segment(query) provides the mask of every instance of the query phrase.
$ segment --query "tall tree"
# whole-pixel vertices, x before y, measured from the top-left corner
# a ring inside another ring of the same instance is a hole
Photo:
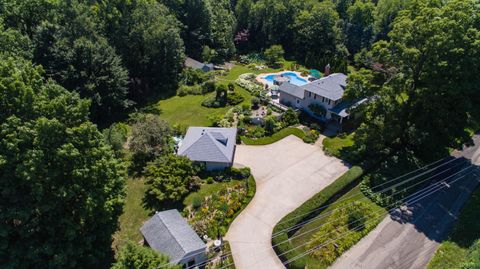
[[[2,220],[0,236],[0,264],[6,268],[98,268],[108,259],[111,248],[111,237],[117,226],[117,220],[122,210],[123,201],[124,171],[123,167],[103,140],[95,125],[88,121],[89,100],[79,99],[78,94],[69,92],[52,81],[45,79],[43,70],[20,58],[0,56],[0,111],[0,216]]]
[[[69,4],[62,4],[64,15],[58,17],[58,21],[44,22],[38,27],[35,36],[35,61],[45,66],[46,73],[66,88],[78,92],[82,98],[92,99],[91,114],[96,123],[101,123],[112,120],[112,117],[121,112],[131,104],[127,97],[128,91],[128,71],[123,67],[121,59],[107,41],[100,33],[101,26],[95,15],[91,13],[89,7],[74,1]]]
[[[132,98],[137,101],[145,100],[150,93],[164,95],[175,90],[177,85],[180,72],[183,66],[184,56],[184,45],[180,35],[180,24],[165,6],[155,1],[134,1],[130,9],[122,9],[123,14],[119,28],[111,34],[111,38],[114,42],[125,63],[130,74],[133,90],[131,93]]]
[[[375,21],[374,26],[376,38],[377,40],[386,39],[388,38],[388,34],[391,30],[391,25],[396,17],[399,11],[403,10],[408,4],[407,3],[411,0],[379,0],[376,6],[375,13]]]
[[[465,130],[469,123],[469,117],[479,95],[477,86],[480,81],[478,74],[480,70],[480,41],[479,17],[480,7],[473,1],[450,0],[443,4],[437,1],[418,1],[413,1],[407,9],[399,13],[393,24],[393,28],[389,35],[390,41],[381,41],[374,45],[372,53],[375,59],[374,70],[387,74],[387,78],[368,109],[366,120],[358,132],[359,144],[363,144],[366,149],[374,153],[375,148],[388,148],[392,150],[409,149],[424,157],[448,147],[456,148],[470,141],[469,134]],[[379,139],[371,139],[375,134]]]
[[[32,59],[33,55],[33,49],[31,40],[25,35],[20,32],[20,31],[10,28],[5,29],[4,25],[0,21],[0,51],[4,53],[9,53],[7,54],[15,55],[27,59]]]
[[[360,51],[363,48],[370,48],[370,46],[373,41],[374,29],[373,25],[374,21],[374,12],[375,8],[374,4],[368,1],[364,2],[360,0],[357,0],[353,5],[348,8],[347,13],[346,26],[345,24],[346,45],[348,50],[351,55],[353,55]]]
[[[342,71],[346,68],[345,61],[348,53],[344,45],[341,30],[338,26],[339,17],[334,6],[331,2],[326,1],[314,6],[311,10],[302,10],[295,19],[293,26],[294,32],[294,39],[297,57],[308,66],[322,68],[329,63],[338,71]]]

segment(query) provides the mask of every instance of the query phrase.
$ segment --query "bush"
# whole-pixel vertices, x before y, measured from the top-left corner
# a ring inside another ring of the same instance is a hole
[[[215,182],[214,181],[213,177],[209,176],[208,178],[207,176],[206,182],[207,184],[211,184]]]
[[[229,82],[228,85],[228,90],[232,92],[235,90],[235,84],[233,82]]]
[[[273,45],[264,51],[264,56],[267,62],[267,64],[272,65],[276,65],[279,61],[283,60],[284,52],[284,50],[282,46],[280,45]]]
[[[191,196],[193,196],[191,201],[191,205],[193,209],[199,209],[202,204],[203,200],[201,196],[197,193],[195,193]]]
[[[213,80],[209,80],[205,82],[204,82],[201,87],[202,89],[202,94],[211,93],[209,92],[214,92],[216,88],[216,85],[214,81]]]
[[[365,224],[366,218],[365,213],[357,208],[353,208],[348,214],[348,228],[351,230],[362,230],[365,228]]]
[[[324,117],[327,111],[325,107],[321,105],[315,104],[311,104],[307,107],[313,112],[313,114],[319,117]]]
[[[289,108],[287,111],[286,110],[282,116],[282,121],[284,122],[285,126],[291,126],[299,123],[298,115],[297,114],[293,109]]]
[[[180,86],[177,91],[177,95],[179,96],[194,95],[199,95],[203,94],[202,86],[200,85],[186,86],[188,85],[180,85]]]
[[[277,255],[289,251],[281,257],[282,260],[287,260],[302,254],[302,249],[295,249],[288,239],[288,234],[285,232],[278,233],[302,222],[306,221],[305,216],[308,216],[308,213],[321,207],[326,205],[334,196],[353,183],[361,177],[363,173],[363,168],[356,166],[354,166],[339,178],[329,185],[286,216],[274,227],[273,232],[275,236],[272,240],[272,244],[276,245],[274,249]],[[306,257],[303,257],[289,264],[289,268],[300,269],[305,269]]]
[[[208,96],[207,98],[203,100],[201,105],[205,107],[212,108],[217,108],[225,106],[226,105],[221,104],[215,97],[216,96]]]
[[[181,75],[181,82],[182,82],[186,85],[190,86],[203,83],[204,82],[208,79],[208,75],[200,69],[196,69],[188,67],[183,70],[183,71]]]
[[[257,138],[263,137],[265,134],[265,129],[260,126],[254,126],[253,128],[249,128],[248,131],[247,135],[248,137]]]
[[[242,103],[244,101],[244,97],[238,93],[236,92],[230,92],[227,96],[227,103],[230,105],[236,105]]]
[[[304,135],[303,141],[306,143],[312,144],[316,142],[319,136],[319,133],[315,130],[309,130],[308,132],[307,130],[305,137]]]
[[[256,139],[243,136],[241,136],[241,139],[245,144],[250,145],[265,145],[273,143],[280,140],[289,135],[294,135],[302,139],[304,138],[305,134],[303,131],[297,128],[285,128],[272,135],[272,136],[257,138]]]
[[[254,109],[258,109],[258,108],[260,104],[260,99],[257,97],[253,97],[251,100],[253,110]]]

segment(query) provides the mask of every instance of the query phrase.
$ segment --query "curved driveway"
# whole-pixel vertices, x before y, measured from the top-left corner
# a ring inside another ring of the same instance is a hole
[[[231,225],[227,233],[226,238],[230,243],[234,261],[237,269],[266,269],[285,268],[272,249],[271,242],[272,231],[275,224],[287,214],[298,207],[315,194],[331,183],[349,168],[342,161],[336,158],[326,156],[321,149],[321,140],[314,145],[305,144],[302,140],[294,136],[289,136],[273,144],[262,146],[247,146],[241,145],[237,146],[235,157],[235,164],[250,167],[255,178],[257,186],[256,194],[250,203]]]

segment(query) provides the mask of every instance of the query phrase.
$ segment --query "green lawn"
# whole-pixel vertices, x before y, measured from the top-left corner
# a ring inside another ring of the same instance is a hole
[[[460,216],[451,233],[447,239],[441,244],[428,266],[427,269],[461,269],[468,257],[469,249],[473,247],[474,241],[480,239],[480,222],[478,219],[480,215],[480,188],[477,188],[461,212]],[[476,267],[467,267],[470,268],[478,268]]]
[[[353,139],[354,133],[345,136],[327,137],[323,140],[323,148],[326,154],[340,158],[344,157],[345,151],[348,148],[354,145],[354,143]]]
[[[280,140],[290,135],[294,135],[302,139],[305,137],[305,133],[303,130],[293,127],[289,127],[284,129],[283,129],[276,133],[271,136],[259,138],[258,139],[250,138],[242,136],[241,137],[242,142],[248,145],[264,145],[271,144]]]
[[[124,207],[124,211],[119,220],[119,230],[114,235],[113,249],[116,249],[120,247],[128,240],[135,242],[141,241],[142,237],[139,230],[144,221],[148,219],[151,212],[143,207],[142,202],[146,187],[143,179],[138,179],[128,178],[126,188],[127,194]]]

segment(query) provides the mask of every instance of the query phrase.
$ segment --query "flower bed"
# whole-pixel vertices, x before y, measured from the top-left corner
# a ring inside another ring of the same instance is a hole
[[[229,226],[236,216],[243,210],[253,197],[255,193],[255,180],[251,175],[245,180],[234,180],[230,182],[220,183],[213,184],[223,184],[220,188],[216,188],[209,194],[203,196],[199,195],[189,199],[189,205],[185,207],[184,214],[195,231],[201,236],[206,235],[211,238],[216,238],[219,234],[224,235],[228,229]]]

